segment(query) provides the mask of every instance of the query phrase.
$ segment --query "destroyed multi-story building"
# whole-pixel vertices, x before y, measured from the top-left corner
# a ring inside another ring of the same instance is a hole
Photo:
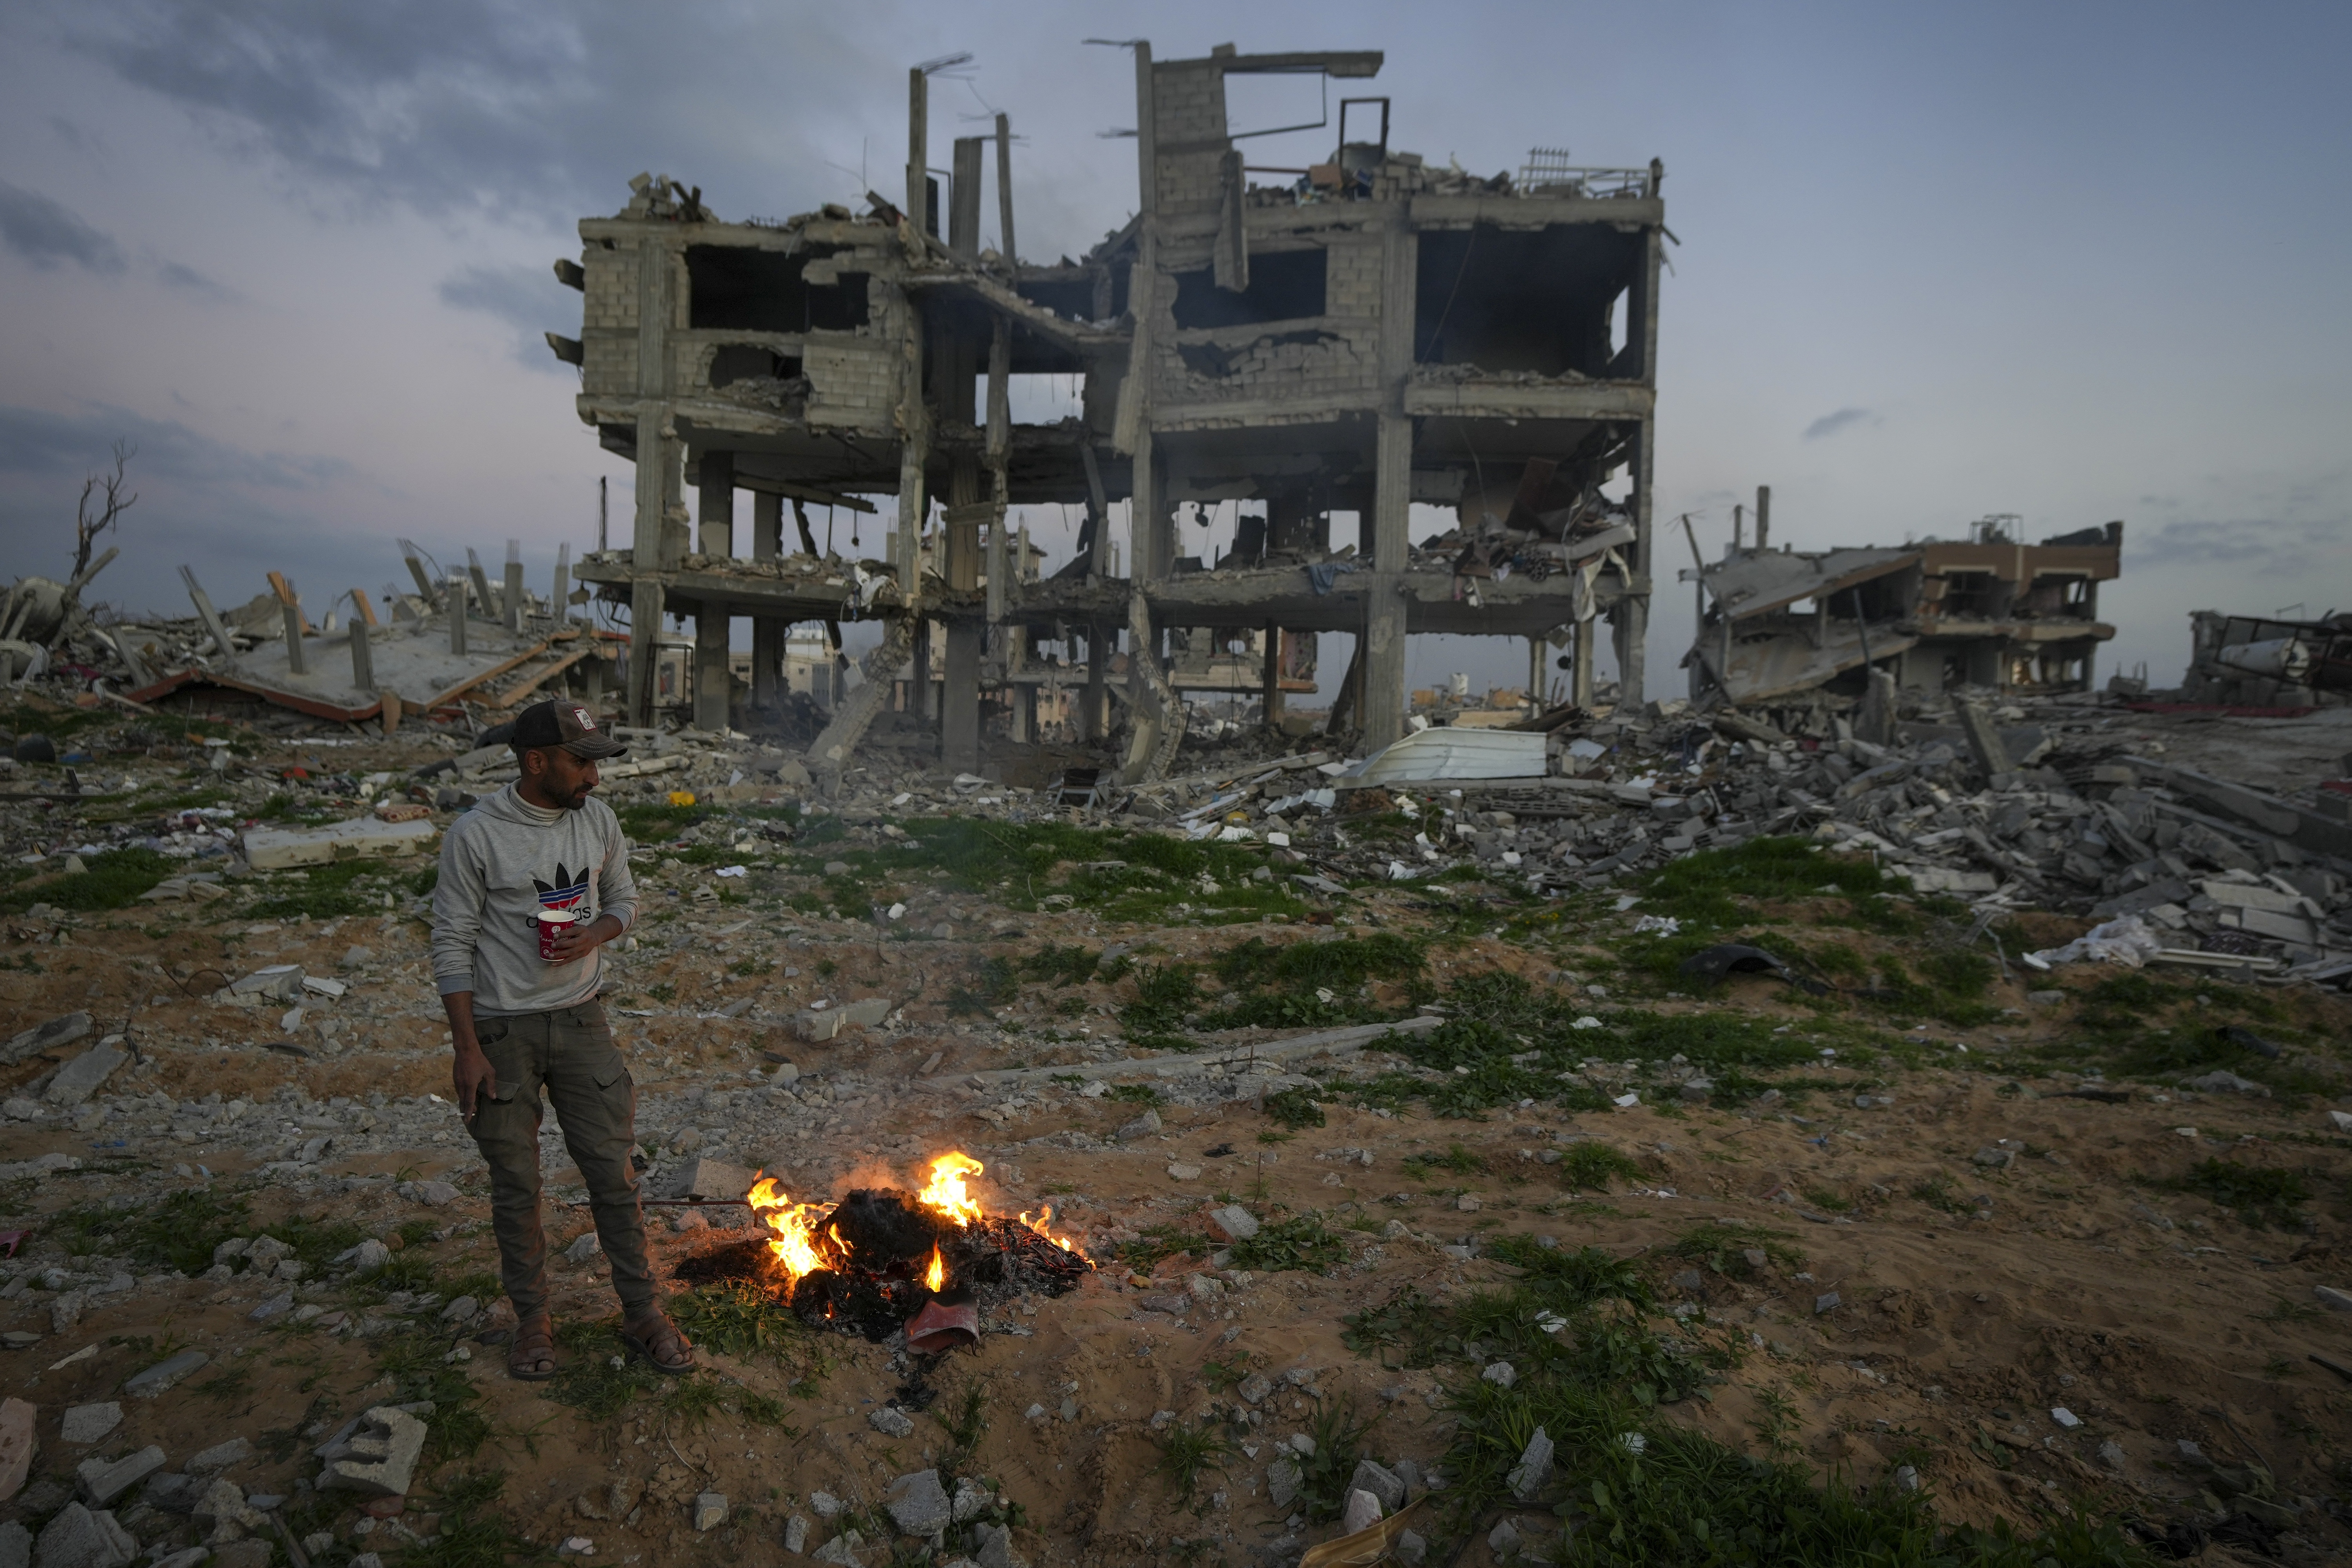
[[[1387,99],[1341,95],[1381,68],[1375,51],[1157,58],[1135,43],[1139,213],[1080,259],[1041,265],[1018,258],[1010,123],[955,142],[944,191],[933,174],[926,71],[911,70],[905,191],[781,220],[721,221],[677,181],[640,176],[622,214],[581,222],[582,258],[556,270],[586,296],[581,336],[550,341],[581,373],[578,415],[636,469],[634,532],[583,561],[580,577],[628,612],[635,639],[648,651],[667,612],[696,622],[698,724],[729,721],[728,619],[752,620],[749,716],[774,702],[789,626],[879,618],[886,632],[811,753],[815,767],[838,769],[895,691],[938,719],[941,760],[958,769],[978,764],[986,700],[1014,740],[1030,738],[1041,647],[1069,649],[1054,679],[1083,683],[1082,728],[1097,737],[1125,722],[1129,778],[1165,767],[1183,730],[1183,703],[1170,668],[1203,638],[1213,659],[1255,651],[1267,721],[1313,668],[1309,633],[1352,633],[1357,651],[1330,716],[1376,748],[1404,730],[1406,638],[1437,631],[1527,638],[1532,674],[1564,648],[1568,696],[1591,700],[1600,620],[1610,624],[1622,696],[1639,700],[1649,585],[1662,168],[1582,168],[1539,148],[1517,174],[1478,178],[1391,147]],[[1318,79],[1335,151],[1305,171],[1254,168],[1227,122],[1227,79],[1275,72]],[[1012,509],[1040,502],[1084,509],[1076,558],[1051,576],[1018,572]],[[1014,422],[1015,384],[1033,376],[1076,385],[1076,411],[1046,423]],[[1182,541],[1187,518],[1237,502],[1234,549],[1206,561]],[[852,508],[861,546],[818,542],[810,507]],[[630,663],[629,716],[653,718],[652,660]],[[1412,503],[1450,507],[1454,522],[1414,541]],[[982,248],[983,170],[993,161],[997,247]],[[736,490],[752,492],[751,538],[731,529]],[[918,647],[944,639],[941,689]],[[896,526],[877,530],[876,496],[895,497]],[[1125,501],[1129,539],[1115,549],[1112,508]]]
[[[1746,542],[1738,518],[1724,557],[1678,574],[1697,584],[1698,629],[1685,662],[1694,700],[1715,694],[1734,704],[1769,703],[1817,691],[1864,699],[1874,671],[1897,689],[1937,701],[1945,691],[1970,686],[2024,696],[2088,691],[2097,647],[2116,631],[2096,618],[2097,584],[2119,575],[2123,524],[2117,521],[2026,545],[2015,514],[1996,514],[1971,523],[1968,540],[1810,552],[1770,548],[1770,490],[1758,490],[1754,543]]]

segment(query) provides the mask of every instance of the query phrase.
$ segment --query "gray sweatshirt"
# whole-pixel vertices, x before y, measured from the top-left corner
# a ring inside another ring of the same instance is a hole
[[[520,798],[511,783],[460,816],[445,834],[433,903],[432,964],[440,994],[472,992],[476,1016],[493,1017],[574,1006],[596,996],[602,974],[601,949],[571,964],[550,964],[539,957],[537,912],[542,908],[572,909],[583,924],[604,913],[616,915],[626,928],[635,919],[636,893],[627,865],[628,845],[612,809],[592,796],[578,811],[540,808]]]

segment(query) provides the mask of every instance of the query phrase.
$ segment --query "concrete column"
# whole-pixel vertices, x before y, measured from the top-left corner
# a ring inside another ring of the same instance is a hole
[[[525,595],[523,567],[519,540],[509,539],[507,542],[507,553],[500,600],[503,625],[511,633],[520,634],[522,629]]]
[[[364,616],[355,615],[350,625],[350,643],[353,689],[362,694],[373,692],[375,689],[372,660],[369,624]]]
[[[928,194],[928,81],[919,67],[909,69],[909,139],[904,210],[908,219],[919,234],[924,226]]]
[[[980,252],[981,188],[985,137],[957,137],[952,152],[948,242],[950,252],[961,260],[975,261]]]
[[[933,627],[928,616],[918,619],[915,630],[912,663],[908,683],[908,711],[919,721],[928,721],[933,717],[929,677]]]
[[[1593,703],[1595,678],[1595,635],[1599,625],[1598,617],[1576,622],[1571,647],[1570,702],[1579,708],[1589,709]]]
[[[462,656],[467,653],[467,616],[468,591],[467,575],[463,569],[451,567],[448,574],[447,592],[449,638],[449,649],[452,654]]]
[[[1281,630],[1276,624],[1269,622],[1265,627],[1262,703],[1264,726],[1270,731],[1279,730],[1283,711],[1284,694],[1280,686],[1281,646]]]
[[[698,531],[697,547],[699,553],[718,559],[731,559],[734,553],[732,531],[733,452],[713,450],[703,453],[698,470]]]
[[[1089,742],[1099,740],[1105,731],[1104,706],[1108,700],[1108,668],[1112,637],[1108,626],[1096,622],[1087,627],[1087,676],[1081,700],[1080,738]]]
[[[1643,701],[1648,596],[1645,593],[1624,598],[1611,616],[1620,674],[1620,706],[1631,710]],[[1651,527],[1653,450],[1650,427],[1645,421],[1635,433],[1632,460],[1635,489],[1633,497],[1637,538],[1629,558],[1629,569],[1646,575],[1652,571]]]
[[[1381,415],[1377,434],[1373,520],[1374,573],[1367,592],[1360,675],[1360,721],[1368,753],[1402,738],[1405,682],[1406,604],[1402,591],[1407,561],[1412,435],[1411,420],[1402,415]]]
[[[636,425],[636,454],[632,552],[632,617],[627,691],[628,721],[642,728],[652,726],[658,694],[654,668],[665,603],[665,585],[658,576],[667,494],[663,473],[671,443],[664,437],[665,411],[657,403],[641,402]],[[465,599],[462,587],[452,582],[453,605],[462,607]]]
[[[941,765],[953,772],[978,773],[981,758],[979,675],[984,628],[980,622],[961,617],[947,624],[941,721]]]
[[[559,551],[552,581],[551,609],[559,628],[571,623],[572,617],[570,607],[571,578],[568,540],[559,543]]]
[[[754,617],[752,658],[752,704],[759,709],[775,709],[781,699],[780,673],[789,633],[789,623],[772,616]],[[782,498],[764,492],[754,492],[752,556],[755,561],[775,560],[782,554]]]
[[[729,617],[706,601],[696,612],[693,720],[698,728],[714,732],[727,728],[730,716]]]
[[[1539,712],[1544,705],[1545,668],[1545,639],[1539,635],[1528,637],[1528,677],[1527,686],[1527,694],[1532,710]]]

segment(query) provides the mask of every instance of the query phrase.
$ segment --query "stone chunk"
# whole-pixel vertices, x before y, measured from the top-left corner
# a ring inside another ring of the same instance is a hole
[[[810,1521],[803,1515],[795,1513],[787,1518],[782,1535],[782,1544],[787,1552],[799,1554],[805,1553],[808,1532],[811,1527]]]
[[[980,1568],[1012,1568],[1011,1531],[1007,1526],[984,1524],[975,1527],[973,1533],[976,1539],[973,1559]]]
[[[1270,1465],[1265,1473],[1268,1500],[1277,1511],[1287,1511],[1299,1495],[1302,1482],[1301,1470],[1294,1459],[1284,1458]]]
[[[584,1263],[601,1252],[601,1240],[596,1233],[592,1230],[576,1238],[564,1250],[563,1256],[569,1261],[575,1264]]]
[[[835,1565],[839,1568],[863,1568],[863,1561],[856,1553],[857,1548],[865,1544],[862,1536],[856,1530],[849,1530],[831,1539],[812,1554],[813,1561]]]
[[[69,1407],[63,1413],[61,1436],[63,1441],[78,1445],[94,1444],[101,1440],[115,1429],[122,1421],[122,1411],[120,1403],[107,1402]]]
[[[245,1438],[240,1436],[219,1443],[200,1451],[185,1461],[184,1468],[191,1473],[208,1474],[224,1469],[250,1457],[253,1451],[251,1444]]]
[[[409,1489],[427,1431],[424,1421],[394,1405],[376,1405],[368,1410],[317,1452],[325,1464],[316,1484],[319,1489],[349,1490],[373,1497],[404,1496]]]
[[[912,1421],[905,1413],[895,1406],[884,1405],[869,1414],[869,1425],[876,1430],[889,1437],[902,1439],[911,1436],[914,1429]]]
[[[248,830],[242,840],[247,862],[254,870],[268,870],[362,858],[393,858],[416,853],[431,843],[439,831],[428,818],[392,824],[368,816],[315,828]]]
[[[1413,1531],[1406,1530],[1400,1532],[1391,1545],[1391,1552],[1398,1561],[1414,1568],[1423,1563],[1427,1553],[1426,1541]]]
[[[0,1403],[0,1503],[15,1498],[27,1479],[30,1464],[39,1450],[36,1428],[37,1406],[12,1396]]]
[[[34,1544],[32,1536],[23,1524],[12,1521],[0,1525],[0,1568],[30,1568]]]
[[[211,1526],[210,1543],[217,1545],[239,1540],[245,1531],[257,1529],[262,1524],[261,1515],[248,1505],[242,1489],[226,1478],[215,1477],[197,1493],[190,1510],[198,1524]]]
[[[161,1447],[151,1446],[121,1459],[110,1461],[96,1457],[84,1460],[76,1469],[77,1485],[86,1501],[102,1509],[132,1486],[163,1468],[166,1458]]]
[[[1355,1489],[1349,1493],[1340,1529],[1344,1535],[1352,1535],[1379,1522],[1384,1516],[1381,1500],[1369,1490]]]
[[[2316,1299],[2325,1306],[2334,1310],[2352,1311],[2352,1293],[2337,1288],[2326,1286],[2318,1286],[2314,1288]]]
[[[34,1552],[35,1568],[125,1568],[139,1555],[136,1540],[117,1522],[110,1512],[90,1510],[79,1502],[71,1502],[51,1519],[42,1530]]]
[[[1163,1123],[1156,1110],[1147,1109],[1142,1114],[1118,1128],[1115,1136],[1122,1143],[1133,1142],[1160,1132]]]
[[[1538,1426],[1532,1435],[1517,1463],[1508,1474],[1507,1482],[1514,1497],[1523,1502],[1531,1500],[1549,1480],[1553,1465],[1554,1445],[1543,1427]]]
[[[209,1363],[211,1358],[205,1352],[192,1350],[180,1352],[132,1376],[123,1384],[123,1392],[138,1398],[152,1398],[159,1395]]]
[[[1350,1491],[1360,1490],[1370,1492],[1379,1501],[1385,1514],[1394,1512],[1405,1504],[1407,1489],[1405,1482],[1395,1473],[1370,1459],[1360,1459],[1349,1481]]]
[[[83,1104],[124,1063],[131,1059],[130,1053],[112,1042],[117,1037],[110,1037],[59,1068],[42,1097],[48,1103],[69,1106]]]
[[[1994,1146],[1985,1146],[1977,1151],[1971,1157],[1972,1163],[1981,1167],[1991,1169],[2005,1168],[2014,1163],[2016,1157],[2015,1152]]]
[[[694,1501],[692,1516],[693,1528],[698,1532],[707,1531],[724,1522],[729,1514],[729,1500],[724,1493],[708,1491],[698,1494]]]
[[[902,1533],[912,1536],[929,1537],[942,1532],[952,1521],[952,1505],[935,1468],[903,1475],[895,1479],[886,1493],[885,1507]]]
[[[1813,1309],[1817,1315],[1825,1314],[1832,1310],[1842,1304],[1842,1298],[1839,1292],[1832,1291],[1817,1295]]]
[[[0,1048],[0,1065],[13,1064],[54,1048],[70,1044],[87,1036],[93,1026],[91,1015],[84,1011],[58,1016],[12,1036]]]
[[[383,1268],[390,1261],[391,1252],[385,1242],[371,1237],[358,1245],[349,1255],[348,1259],[355,1270],[362,1273],[374,1272]]]
[[[749,1193],[754,1184],[755,1173],[740,1166],[701,1156],[691,1161],[670,1180],[666,1196],[710,1200],[714,1199],[740,1200]]]
[[[1238,1205],[1229,1205],[1209,1211],[1207,1217],[1210,1226],[1219,1237],[1229,1242],[1245,1241],[1256,1237],[1260,1228],[1260,1222],[1244,1208]]]
[[[412,1181],[399,1184],[395,1189],[399,1196],[425,1206],[441,1207],[456,1201],[460,1195],[458,1189],[449,1183],[438,1181]]]

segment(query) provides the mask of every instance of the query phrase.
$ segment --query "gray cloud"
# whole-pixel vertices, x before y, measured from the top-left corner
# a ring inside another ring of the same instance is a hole
[[[0,404],[0,485],[16,485],[61,475],[78,476],[106,462],[115,441],[127,441],[138,448],[137,472],[179,481],[286,490],[309,489],[353,477],[352,467],[340,458],[294,454],[254,452],[218,442],[175,421],[156,420],[122,408],[100,405],[68,413]]]
[[[1803,439],[1811,440],[1825,438],[1859,425],[1878,423],[1878,417],[1871,410],[1856,407],[1844,407],[1813,420],[1803,433]]]
[[[168,262],[159,266],[157,275],[167,287],[215,302],[230,303],[242,301],[243,296],[196,269],[176,262]]]
[[[48,269],[68,262],[100,275],[122,272],[125,259],[112,237],[88,224],[69,208],[49,197],[0,181],[0,241],[38,268]]]
[[[2168,523],[2135,540],[2127,531],[2126,567],[2141,570],[2170,566],[2227,566],[2270,575],[2308,572],[2334,563],[2352,531],[2352,517],[2340,512],[2330,517],[2180,521]]]
[[[487,313],[519,329],[514,346],[515,357],[529,368],[572,375],[571,368],[554,358],[542,336],[549,329],[577,336],[580,313],[579,296],[555,280],[551,270],[518,267],[496,268],[477,265],[466,268],[441,283],[437,293],[444,303],[458,309]]]
[[[667,8],[609,0],[551,8],[514,0],[421,0],[396,6],[353,6],[336,0],[220,0],[200,6],[159,0],[89,0],[57,13],[59,32],[126,80],[185,109],[236,146],[280,165],[320,205],[400,203],[427,213],[496,212],[556,222],[621,205],[625,178],[641,169],[667,167],[699,183],[735,210],[788,208],[772,192],[777,170],[821,161],[796,126],[838,125],[874,85],[904,77],[803,8],[730,16],[727,47],[698,47],[691,19]],[[794,113],[743,117],[751,106],[790,101]]]

